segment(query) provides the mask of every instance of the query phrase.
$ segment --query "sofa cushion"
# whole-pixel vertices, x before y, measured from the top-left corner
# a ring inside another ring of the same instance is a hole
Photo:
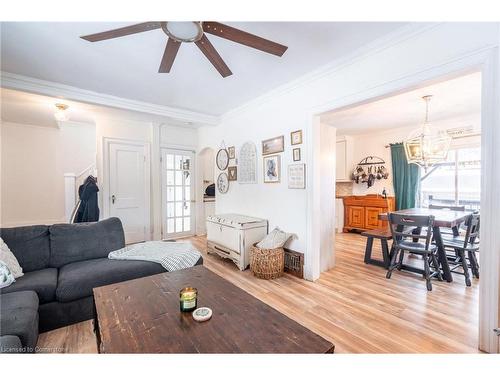
[[[72,263],[64,266],[59,270],[58,284],[56,292],[56,297],[59,302],[67,302],[93,295],[93,288],[151,275],[161,273],[166,271],[160,264],[152,262],[143,261],[111,260],[107,258],[101,258]]]
[[[37,293],[40,303],[47,303],[55,300],[55,293],[57,285],[57,280],[58,270],[55,268],[46,268],[44,269],[25,273],[22,277],[18,278],[14,283],[7,287],[2,289],[2,293],[8,293],[20,291],[31,290]]]
[[[17,336],[20,340],[23,347],[27,348],[27,351],[33,351],[38,339],[38,298],[35,292],[31,291],[21,291],[0,295],[0,331],[2,335],[8,335]]]
[[[49,231],[48,226],[42,225],[10,228],[4,228],[0,229],[0,237],[3,239],[18,261],[24,272],[34,271],[48,267],[49,263],[50,250],[49,235]]]
[[[51,243],[50,262],[50,266],[58,268],[70,263],[92,259],[107,257],[110,252],[121,248],[125,246],[124,232],[121,222],[118,218],[110,218],[99,222],[91,223],[65,224],[55,224],[50,227],[50,239]]]

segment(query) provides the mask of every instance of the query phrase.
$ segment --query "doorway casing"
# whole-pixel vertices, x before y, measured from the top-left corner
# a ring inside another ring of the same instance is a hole
[[[495,353],[499,351],[499,340],[493,330],[499,326],[500,289],[499,285],[500,263],[500,236],[495,226],[495,214],[500,212],[500,198],[496,193],[500,188],[500,175],[486,172],[494,169],[496,161],[500,161],[500,149],[494,145],[500,145],[500,111],[495,110],[500,104],[499,48],[494,46],[484,48],[431,68],[416,72],[396,80],[389,81],[362,91],[326,102],[322,105],[310,108],[308,129],[311,141],[307,149],[307,158],[310,172],[307,177],[308,188],[307,195],[307,237],[306,244],[305,273],[311,281],[319,278],[321,270],[326,267],[322,262],[322,254],[332,251],[335,258],[335,249],[333,244],[333,250],[321,248],[332,244],[332,233],[329,229],[334,227],[335,208],[334,201],[325,194],[335,194],[334,187],[329,193],[322,188],[326,181],[335,181],[335,160],[324,160],[331,152],[322,152],[321,131],[327,125],[321,124],[320,117],[322,113],[354,106],[431,84],[437,81],[450,79],[475,71],[482,72],[481,113],[482,174],[481,189],[481,213],[483,217],[481,231],[482,248],[480,263],[482,272],[481,276],[479,316],[479,349],[488,352]],[[320,212],[326,208],[333,214],[322,218]],[[329,164],[330,176],[325,176],[325,163]],[[333,222],[324,224],[325,219]]]

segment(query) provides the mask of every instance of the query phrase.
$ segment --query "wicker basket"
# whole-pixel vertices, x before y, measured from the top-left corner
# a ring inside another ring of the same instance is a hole
[[[284,251],[282,247],[271,249],[264,249],[258,248],[255,243],[251,248],[250,261],[250,267],[254,275],[255,276],[262,279],[275,279],[281,277],[284,271]]]

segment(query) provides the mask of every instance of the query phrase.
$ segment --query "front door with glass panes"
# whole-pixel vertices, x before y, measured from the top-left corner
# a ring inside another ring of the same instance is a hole
[[[194,188],[194,152],[192,151],[169,149],[162,149],[162,213],[163,211],[162,228],[163,238],[167,239],[190,236],[194,234],[195,213]]]

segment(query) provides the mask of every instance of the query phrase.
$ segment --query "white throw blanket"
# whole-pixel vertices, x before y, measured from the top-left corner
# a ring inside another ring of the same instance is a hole
[[[118,250],[109,253],[108,258],[118,260],[138,260],[155,262],[160,264],[169,272],[194,266],[201,256],[200,252],[195,249],[191,244],[186,243],[155,241],[147,241],[147,242],[130,245]]]

